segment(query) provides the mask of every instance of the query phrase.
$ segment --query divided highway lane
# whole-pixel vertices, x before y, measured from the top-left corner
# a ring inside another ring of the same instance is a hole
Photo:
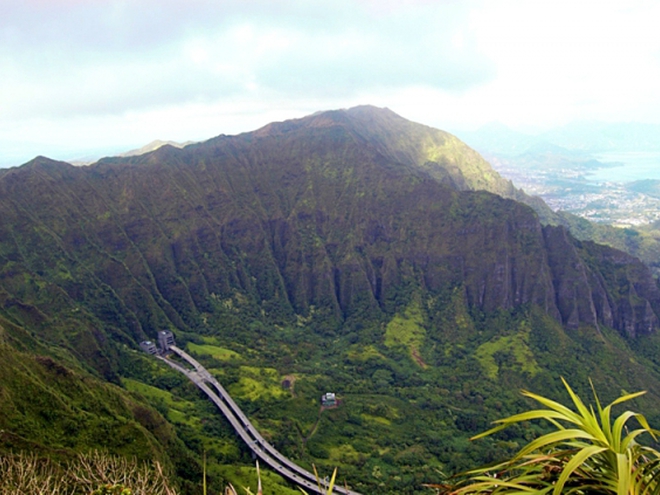
[[[309,491],[320,494],[327,492],[317,486],[315,475],[299,466],[284,456],[265,440],[247,418],[221,384],[198,362],[184,351],[171,344],[168,348],[194,367],[194,371],[185,368],[172,360],[157,356],[171,367],[184,374],[211,399],[225,416],[241,438],[259,459],[283,476]],[[336,485],[332,492],[344,495],[360,495],[359,493]],[[217,390],[216,394],[206,383],[210,384]]]
[[[178,371],[182,372],[210,398],[227,418],[232,426],[242,439],[262,462],[269,466],[283,476],[311,492],[321,494],[324,492],[314,483],[301,477],[280,464],[260,448],[256,442],[242,426],[230,410],[224,403],[206,384],[197,371],[188,370],[169,360],[160,358]]]
[[[230,395],[214,377],[198,362],[184,351],[174,346],[170,346],[171,350],[189,363],[200,373],[205,377],[207,382],[211,383],[217,390],[220,396],[226,403],[248,432],[254,439],[257,445],[261,447],[284,466],[306,479],[316,484],[316,476],[312,473],[299,466],[283,455],[264,439],[248,419],[237,404],[233,400]],[[342,487],[338,487],[334,490],[345,495],[350,495],[356,493]]]

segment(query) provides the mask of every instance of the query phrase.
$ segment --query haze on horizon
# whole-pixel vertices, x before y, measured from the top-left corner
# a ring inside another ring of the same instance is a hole
[[[446,130],[475,129],[494,120],[519,129],[543,129],[576,121],[640,122],[660,124],[660,39],[657,35],[660,3],[653,1],[561,1],[550,2],[466,0],[451,1],[411,0],[318,1],[108,0],[0,0],[0,166],[19,165],[39,154],[66,160],[132,149],[155,139],[186,141],[252,130],[273,121],[299,117],[316,111],[365,104],[387,107],[409,119]]]

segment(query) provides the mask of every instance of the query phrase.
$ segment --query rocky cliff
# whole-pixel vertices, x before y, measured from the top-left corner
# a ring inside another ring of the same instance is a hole
[[[647,268],[635,259],[612,249],[576,241],[562,227],[542,227],[531,208],[492,193],[510,191],[510,186],[479,155],[447,133],[407,121],[388,110],[360,107],[351,110],[320,113],[298,120],[272,124],[252,133],[219,137],[180,149],[168,146],[138,157],[105,159],[84,169],[41,157],[0,177],[0,312],[17,323],[39,327],[52,339],[69,341],[85,359],[102,367],[105,338],[135,343],[165,326],[189,330],[199,327],[216,302],[240,293],[265,315],[285,319],[314,312],[339,323],[356,315],[395,312],[397,303],[413,290],[434,293],[460,287],[470,308],[486,312],[534,304],[567,327],[607,325],[630,337],[655,331],[660,313],[660,294]]]

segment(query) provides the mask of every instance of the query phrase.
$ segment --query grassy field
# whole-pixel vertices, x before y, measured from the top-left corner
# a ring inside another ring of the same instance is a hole
[[[224,361],[241,360],[241,355],[235,351],[214,345],[210,343],[201,344],[189,343],[187,345],[187,350],[197,355],[207,355],[219,360]],[[215,342],[215,340],[207,337],[205,341]]]

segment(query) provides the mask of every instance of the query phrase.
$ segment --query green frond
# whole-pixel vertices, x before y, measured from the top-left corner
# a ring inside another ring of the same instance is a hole
[[[607,443],[607,438],[601,427],[592,407],[587,408],[579,397],[572,389],[562,376],[562,381],[572,400],[579,412],[579,419],[577,423],[579,425],[588,432],[603,443]]]
[[[647,430],[643,429],[636,429],[631,432],[621,441],[620,446],[620,450],[618,451],[623,451],[628,450],[632,447],[631,443],[632,444],[638,436],[644,433],[647,433]]]
[[[477,440],[493,434],[503,430],[507,428],[511,424],[506,423],[505,424],[501,424],[484,432],[481,433],[470,438],[470,440]]]
[[[477,439],[490,435],[518,423],[535,420],[546,420],[556,429],[537,438],[525,446],[511,459],[472,470],[464,474],[465,478],[452,493],[457,495],[486,494],[490,495],[535,494],[560,494],[583,495],[600,493],[614,495],[660,495],[660,452],[651,447],[638,444],[637,439],[644,433],[649,433],[655,440],[658,431],[651,428],[643,415],[627,410],[612,421],[612,407],[640,396],[645,392],[627,394],[603,407],[592,383],[595,405],[586,405],[563,378],[562,380],[576,410],[571,409],[555,401],[524,390],[523,395],[533,399],[547,408],[530,410],[496,421],[493,428],[472,438]],[[627,423],[632,417],[642,426],[622,436]]]
[[[622,447],[625,448],[622,444],[621,438],[624,427],[628,420],[638,415],[631,411],[626,411],[619,416],[618,416],[614,422],[612,429],[613,446],[613,450],[619,452]]]
[[[597,393],[595,389],[595,387],[591,378],[589,378],[589,381],[590,387],[593,393],[594,399],[596,403],[598,411],[601,412],[603,411],[602,404],[601,406],[600,400]]]
[[[330,494],[332,494],[335,483],[335,481],[337,473],[337,468],[335,468],[332,475],[330,483],[327,489],[327,493]]]
[[[657,434],[660,433],[658,430],[651,428],[649,424],[644,415],[638,413],[638,414],[635,415],[635,418],[640,424],[653,438],[653,439],[657,441]]]
[[[523,391],[522,395],[533,399],[551,409],[562,414],[563,414],[565,420],[574,423],[579,422],[579,418],[577,414],[573,411],[565,406],[557,402],[536,394],[527,391]]]
[[[580,414],[584,417],[589,416],[589,411],[586,407],[582,401],[572,389],[567,382],[562,376],[561,378],[562,382],[569,394],[574,404],[577,408]]]
[[[553,493],[557,495],[561,493],[566,482],[576,469],[577,469],[589,458],[606,450],[604,447],[595,446],[591,446],[583,449],[573,456],[569,462],[565,465],[559,478],[557,481]]]
[[[548,486],[541,489],[536,486],[527,484],[523,482],[515,481],[502,480],[495,478],[481,477],[477,482],[461,488],[453,493],[462,494],[493,493],[527,493],[532,494],[547,493],[552,490],[552,486]],[[509,490],[504,491],[505,487]]]
[[[612,403],[603,409],[599,411],[600,415],[601,426],[609,443],[612,444],[614,440],[614,435],[612,430],[611,417],[611,411]]]
[[[517,458],[521,457],[529,453],[561,442],[568,441],[573,439],[580,438],[591,440],[595,440],[595,438],[589,433],[581,429],[567,429],[546,434],[531,442],[526,446],[520,450],[516,457]]]
[[[534,410],[508,417],[494,422],[498,425],[469,439],[472,440],[476,440],[493,434],[502,430],[515,423],[537,419],[544,419],[550,421],[555,427],[562,428],[560,424],[553,420],[557,419],[568,421],[564,414],[551,410]]]
[[[655,495],[660,494],[660,458],[658,458],[658,452],[653,449],[650,450],[654,451],[651,453],[655,458],[641,465],[636,477],[636,488],[635,493],[638,493],[642,495]]]
[[[553,419],[566,420],[566,416],[562,413],[545,409],[547,410],[534,410],[523,413],[517,414],[501,420],[497,420],[496,423],[501,423],[512,424],[517,422],[528,421],[535,419],[544,419],[548,420],[552,418]]]
[[[621,403],[627,401],[632,400],[636,398],[646,394],[648,392],[644,391],[640,391],[635,393],[627,394],[618,398],[609,405],[613,406]]]
[[[628,495],[631,482],[631,476],[629,459],[627,453],[616,453],[617,461],[617,472],[618,478],[617,495]]]

